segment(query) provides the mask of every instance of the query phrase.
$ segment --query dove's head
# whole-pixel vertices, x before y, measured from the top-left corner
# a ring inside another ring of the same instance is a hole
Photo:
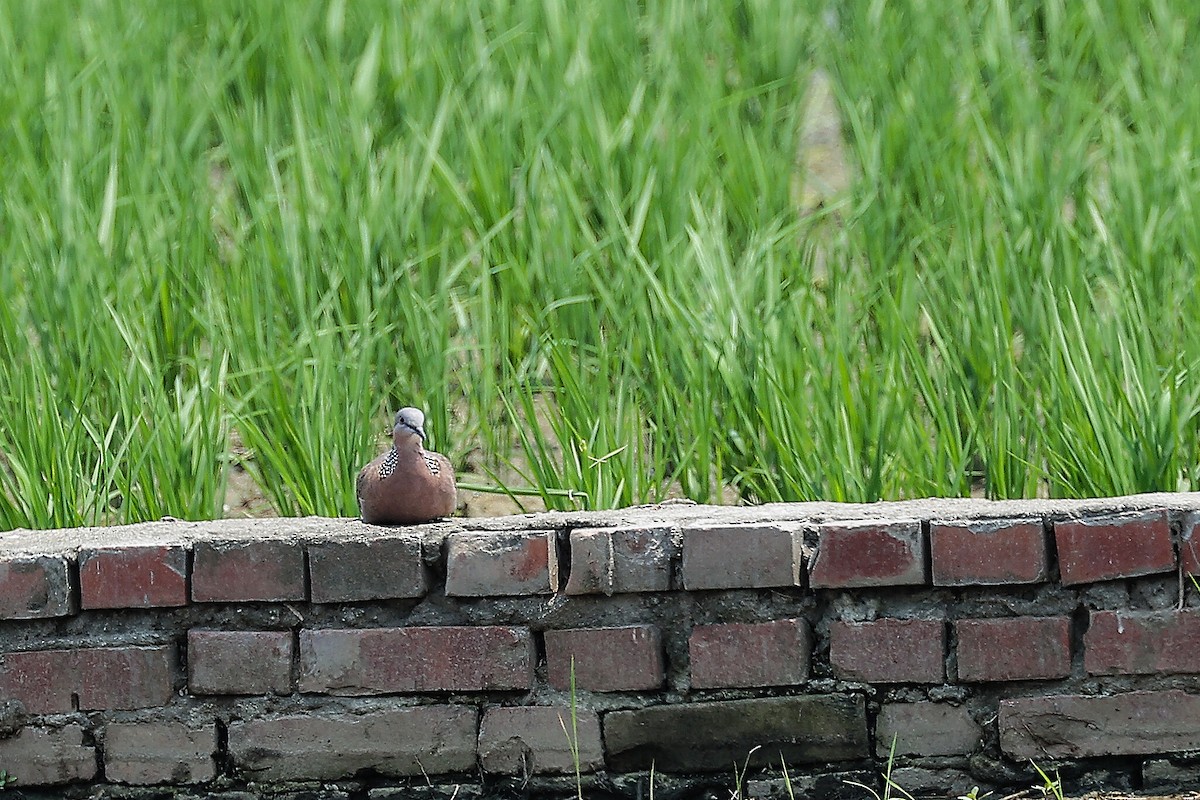
[[[426,437],[424,427],[425,415],[420,409],[413,407],[406,407],[399,410],[395,415],[393,435],[396,440],[415,434],[423,441]]]

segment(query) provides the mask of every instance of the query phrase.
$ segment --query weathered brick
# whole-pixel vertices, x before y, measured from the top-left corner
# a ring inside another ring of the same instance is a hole
[[[188,683],[190,691],[195,694],[258,695],[272,693],[282,695],[291,693],[291,669],[293,657],[293,637],[291,631],[225,631],[192,629],[188,633]]]
[[[971,773],[958,768],[911,766],[900,766],[894,764],[890,770],[891,785],[900,787],[915,798],[956,798],[981,794],[978,788],[979,781]],[[892,791],[887,794],[894,797],[900,793]]]
[[[670,587],[671,533],[668,527],[592,529],[575,529],[570,532],[570,573],[565,589],[567,595],[603,594],[608,596],[624,593],[669,591]]]
[[[1001,700],[998,720],[1001,749],[1008,756],[1019,759],[1102,757],[1167,753],[1200,749],[1200,696],[1176,690],[1130,692],[1108,696],[1053,695]]]
[[[83,744],[83,729],[78,725],[69,725],[56,731],[27,727],[11,738],[0,739],[0,767],[18,780],[22,788],[91,780],[99,772],[95,748]]]
[[[80,710],[127,709],[162,706],[170,702],[173,695],[174,673],[174,648],[170,646],[152,647],[116,647],[86,648],[77,650],[76,673],[78,677],[77,691]]]
[[[1044,582],[1049,579],[1047,535],[1041,520],[1010,520],[949,521],[933,523],[930,528],[930,542],[933,584],[940,586],[994,585]]]
[[[853,622],[835,621],[830,627],[830,661],[836,675],[840,678],[882,683],[939,683],[944,680],[945,624],[943,620],[907,619],[879,619],[871,622]]]
[[[911,703],[887,703],[881,708],[877,722],[876,752],[882,755],[889,753],[894,740],[896,754],[926,756],[963,755],[973,753],[980,744],[981,730],[965,707],[932,702],[915,702]]]
[[[802,683],[808,676],[812,642],[807,622],[802,619],[784,619],[762,623],[733,623],[695,626],[689,640],[691,683],[693,688],[751,687],[783,686]]]
[[[67,560],[61,557],[43,556],[11,557],[0,560],[0,620],[44,618],[70,615],[73,611]]]
[[[1179,551],[1182,568],[1186,575],[1192,576],[1200,581],[1200,533],[1197,529],[1200,525],[1200,514],[1188,514],[1182,529]]]
[[[79,569],[82,608],[89,609],[170,607],[187,605],[187,569],[185,548],[177,546],[138,546],[86,550],[80,554]]]
[[[682,563],[683,584],[689,590],[740,588],[794,587],[802,586],[804,563],[802,526],[786,524],[719,526],[703,524],[683,528]]]
[[[602,719],[608,767],[614,771],[658,770],[665,771],[727,772],[732,764],[748,763],[753,767],[854,760],[868,757],[869,751],[864,698],[860,695],[807,695],[648,707],[636,710],[608,712]]]
[[[1070,623],[1069,617],[1014,617],[991,619],[966,619],[956,621],[958,676],[960,681],[973,682],[1050,679],[1068,677],[1071,672]]]
[[[553,688],[569,690],[573,663],[576,689],[595,691],[633,691],[658,689],[662,686],[664,675],[661,636],[658,627],[646,625],[544,631],[548,681]]]
[[[49,714],[73,711],[72,697],[77,681],[75,670],[75,650],[43,650],[6,653],[0,656],[0,697],[13,698],[21,702],[28,712],[35,714]]]
[[[217,732],[214,724],[192,727],[176,722],[143,722],[139,723],[113,723],[106,726],[103,733],[105,776],[107,780],[134,785],[163,784],[187,784],[205,782],[215,778],[216,770],[214,756],[217,750]]]
[[[1172,571],[1176,565],[1168,520],[1165,511],[1154,511],[1108,515],[1054,523],[1062,585],[1072,585]]]
[[[297,543],[271,540],[258,540],[239,542],[197,542],[194,546],[192,585],[192,599],[196,602],[225,602],[302,600],[306,598],[303,548]]]
[[[813,588],[837,588],[927,584],[929,580],[927,569],[927,543],[918,520],[887,522],[846,522],[820,525],[816,553],[810,566],[809,583]]]
[[[371,712],[359,715],[309,714],[231,722],[228,729],[228,747],[239,774],[256,781],[331,780],[354,777],[365,769],[387,777],[439,775],[470,772],[475,768],[478,714],[472,707],[437,705]]]
[[[533,639],[527,629],[492,626],[464,627],[444,626],[356,630],[342,629],[304,630],[300,633],[300,692],[358,695],[395,692],[527,690],[532,686],[534,662]]]
[[[1117,674],[1155,674],[1200,673],[1200,611],[1135,612],[1131,611],[1093,611],[1084,640],[1084,660],[1087,673],[1098,675]]]
[[[1200,765],[1175,764],[1169,759],[1148,759],[1143,762],[1141,790],[1156,793],[1177,792],[1186,787],[1200,786]]]
[[[574,724],[570,707],[524,707],[492,707],[485,710],[480,727],[478,750],[482,770],[490,773],[523,775],[553,773],[563,774],[574,772],[577,754],[580,772],[591,772],[603,767],[603,748],[601,743],[599,717],[595,711],[576,708]]]
[[[516,531],[512,532],[457,532],[447,536],[446,594],[450,596],[481,597],[486,596],[516,596],[550,594],[558,591],[558,559],[555,533],[551,531]]]
[[[409,533],[361,541],[325,542],[310,544],[308,548],[311,600],[315,603],[357,602],[378,599],[423,597],[429,585],[422,560],[421,537]]]
[[[12,697],[22,702],[31,714],[59,713],[73,710],[72,697],[76,697],[78,710],[132,709],[165,705],[170,701],[173,690],[173,647],[104,647],[17,652],[0,655],[0,696]]]

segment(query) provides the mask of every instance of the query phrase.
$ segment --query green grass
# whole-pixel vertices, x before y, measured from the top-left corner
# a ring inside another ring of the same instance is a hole
[[[1053,780],[1050,776],[1048,772],[1031,760],[1031,764],[1043,782],[1041,786],[1036,788],[1040,789],[1044,797],[1054,798],[1054,800],[1064,800],[1064,792],[1061,779],[1056,769]]]
[[[866,500],[927,495],[1078,496],[1195,488],[1200,480],[1200,281],[1194,124],[1200,105],[1188,67],[1200,54],[1187,7],[1165,2],[794,2],[790,0],[429,3],[17,0],[0,4],[0,152],[5,153],[0,218],[0,529],[220,515],[230,468],[246,467],[281,514],[353,514],[352,473],[374,453],[390,412],[407,403],[426,408],[437,448],[495,475],[524,474],[510,490],[540,492],[551,507],[608,507],[684,494],[697,500]],[[850,177],[844,186],[805,184],[806,96],[816,70],[830,78]]]
[[[892,778],[895,761],[895,753],[897,741],[897,737],[893,736],[889,749],[884,771],[880,776],[882,780],[883,790],[882,795],[872,787],[857,781],[845,780],[844,783],[861,789],[868,793],[873,800],[891,800],[896,797],[904,798],[904,800],[915,800],[913,796]]]

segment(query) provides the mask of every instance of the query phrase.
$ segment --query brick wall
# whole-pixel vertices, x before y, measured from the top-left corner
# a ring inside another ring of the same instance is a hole
[[[240,798],[267,789],[325,797],[398,799],[422,787],[426,795],[570,794],[578,764],[586,795],[648,797],[652,774],[658,793],[732,788],[735,763],[757,795],[867,796],[844,781],[875,783],[894,742],[896,779],[913,794],[1027,787],[1037,779],[1031,763],[1059,769],[1069,787],[1154,788],[1200,784],[1200,598],[1185,573],[1198,568],[1200,496],[1157,495],[1081,502],[918,501],[872,505],[788,504],[739,509],[674,505],[592,514],[545,514],[406,528],[321,519],[154,523],[116,528],[0,533],[0,765],[22,788],[113,797],[176,795]]]

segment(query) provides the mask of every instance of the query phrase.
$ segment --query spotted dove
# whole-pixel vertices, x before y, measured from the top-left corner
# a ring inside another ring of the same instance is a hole
[[[356,489],[362,521],[374,524],[412,524],[425,522],[450,515],[456,508],[456,486],[452,466],[444,455],[424,449],[424,413],[417,408],[405,407],[395,414],[392,448],[365,466],[357,476]]]

